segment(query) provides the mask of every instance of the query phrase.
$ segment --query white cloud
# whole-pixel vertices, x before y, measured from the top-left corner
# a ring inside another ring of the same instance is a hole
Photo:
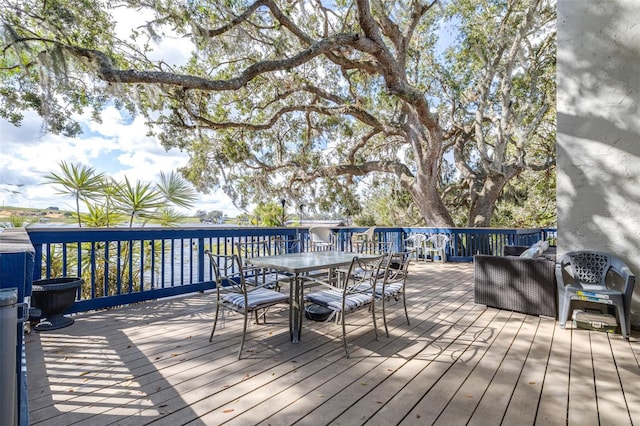
[[[156,140],[147,136],[143,117],[138,117],[127,125],[116,108],[106,108],[103,123],[83,121],[89,131],[87,135],[76,138],[41,133],[41,119],[34,113],[26,113],[23,126],[15,127],[0,118],[0,133],[2,142],[0,152],[0,200],[4,206],[43,208],[56,205],[62,208],[72,208],[73,200],[57,194],[52,186],[44,184],[44,175],[59,170],[58,164],[62,161],[84,164],[122,180],[126,176],[132,181],[156,182],[161,171],[169,172],[187,164],[188,155],[177,150],[165,151]],[[200,210],[220,210],[232,217],[240,213],[224,193],[218,191],[213,194],[201,195],[190,213]]]
[[[148,58],[155,61],[161,61],[172,66],[179,65],[184,65],[194,48],[190,40],[177,36],[175,32],[168,26],[164,26],[156,31],[163,35],[159,44],[151,40],[150,45],[153,50],[147,54]],[[144,9],[138,10],[123,8],[112,8],[111,14],[116,22],[115,31],[119,38],[130,40],[130,35],[132,30],[139,30],[143,26],[154,19],[152,12]]]

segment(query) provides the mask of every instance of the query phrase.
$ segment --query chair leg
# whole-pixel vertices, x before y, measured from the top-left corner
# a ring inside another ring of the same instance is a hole
[[[215,331],[218,318],[219,312],[220,307],[218,301],[216,301],[216,308],[213,325],[209,340],[209,342],[212,342],[212,339]]]
[[[237,359],[240,361],[243,348],[245,341],[247,329],[249,312],[245,312],[244,315],[244,322],[242,335],[240,347],[238,353]]]
[[[346,354],[347,359],[348,358],[350,357],[349,350],[347,345],[346,330],[345,320],[345,316],[343,312],[341,312],[342,333],[343,337],[343,343]]]
[[[569,314],[570,305],[571,301],[569,297],[565,297],[565,293],[561,293],[558,298],[558,302],[559,306],[558,305],[559,313],[558,322],[561,328],[565,328],[567,318]]]
[[[372,310],[372,317],[374,329],[375,337],[376,341],[378,340],[377,323],[375,313],[375,297],[373,297],[371,305],[372,307],[371,312]]]
[[[381,299],[382,303],[382,314],[385,331],[386,337],[389,337],[386,315],[386,302],[385,304],[386,297],[383,296]]]
[[[624,308],[624,303],[621,297],[615,301],[615,307],[617,316],[619,320],[622,337],[629,340],[630,329],[630,325],[628,321],[629,318],[626,316],[626,312]]]
[[[404,286],[402,290],[402,295],[404,308],[405,314],[407,321],[407,325],[410,325],[410,322],[408,314],[406,302],[405,291]]]
[[[621,332],[623,336],[623,338],[628,340],[629,338],[629,332],[627,328],[626,320],[624,311],[617,308],[619,319],[620,317],[620,324]]]

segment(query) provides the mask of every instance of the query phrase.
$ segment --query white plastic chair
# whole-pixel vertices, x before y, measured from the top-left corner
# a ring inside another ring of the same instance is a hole
[[[427,254],[434,261],[434,255],[438,255],[442,263],[444,263],[447,261],[446,254],[446,247],[449,241],[449,237],[444,234],[435,234],[428,238],[425,243],[424,246],[425,262]]]
[[[336,250],[333,233],[330,228],[318,226],[314,227],[310,227],[309,232],[311,240],[311,251]]]
[[[408,251],[412,257],[413,257],[417,260],[424,255],[424,249],[427,238],[425,234],[417,233],[419,234],[413,234],[403,240],[405,251]]]
[[[351,237],[352,247],[361,242],[370,242],[375,241],[375,233],[376,227],[369,227],[366,231],[362,232],[352,232]]]

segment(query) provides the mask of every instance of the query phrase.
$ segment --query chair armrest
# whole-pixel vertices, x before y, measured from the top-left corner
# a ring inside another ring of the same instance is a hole
[[[624,286],[622,291],[626,299],[626,295],[630,295],[633,291],[635,283],[635,276],[627,265],[620,259],[614,256],[611,256],[611,269],[617,274],[624,280]]]
[[[561,289],[565,286],[564,280],[564,276],[563,272],[566,265],[562,260],[561,258],[555,265],[554,271],[558,288]]]

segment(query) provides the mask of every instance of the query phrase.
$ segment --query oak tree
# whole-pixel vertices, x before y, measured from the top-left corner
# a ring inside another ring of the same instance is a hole
[[[19,125],[23,110],[34,109],[44,117],[46,130],[75,136],[81,130],[74,114],[90,108],[98,121],[101,109],[107,102],[147,117],[150,130],[165,147],[188,151],[191,161],[181,172],[203,192],[221,186],[240,207],[275,197],[326,210],[360,212],[360,190],[377,179],[392,179],[400,190],[407,193],[427,226],[454,226],[451,209],[456,203],[467,207],[466,221],[473,226],[487,226],[504,186],[524,170],[552,168],[554,134],[555,0],[227,0],[219,1],[131,0],[110,1],[90,0],[1,0],[0,17],[4,26],[0,62],[2,85],[0,89],[1,116]],[[158,50],[169,37],[180,41],[189,58],[182,63],[171,63]],[[134,23],[129,38],[119,33],[114,16],[125,16]]]

